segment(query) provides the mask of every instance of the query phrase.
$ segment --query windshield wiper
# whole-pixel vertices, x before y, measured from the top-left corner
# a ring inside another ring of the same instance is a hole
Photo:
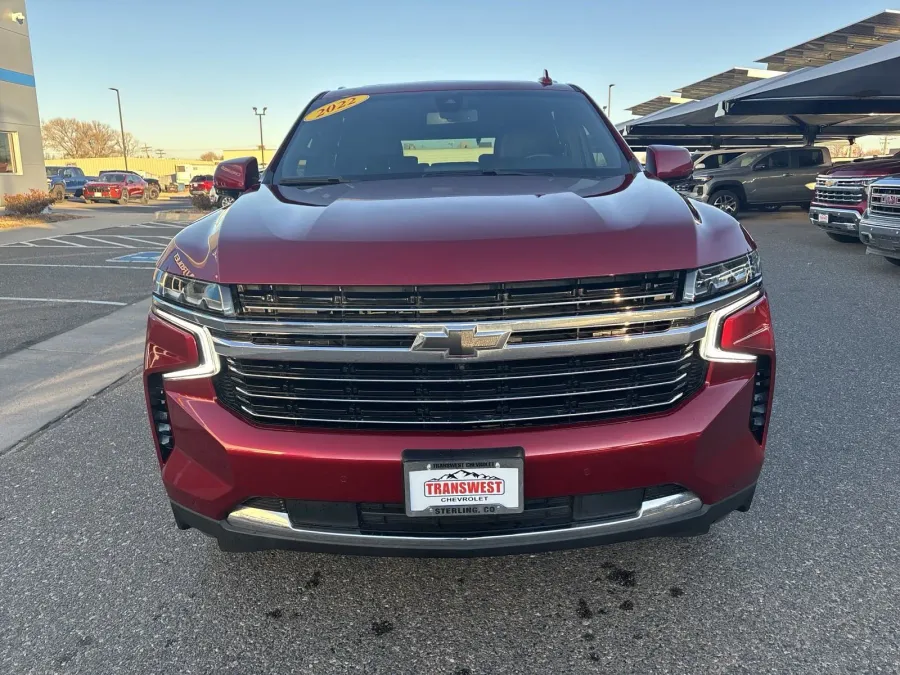
[[[284,178],[279,181],[278,185],[291,186],[312,186],[345,183],[350,181],[338,176],[332,177],[292,177]]]

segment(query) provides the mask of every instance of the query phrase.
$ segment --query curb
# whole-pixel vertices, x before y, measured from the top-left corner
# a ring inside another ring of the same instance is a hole
[[[154,221],[173,222],[183,222],[192,223],[207,214],[199,213],[181,213],[173,211],[157,211],[154,215]]]
[[[0,359],[0,458],[25,439],[138,368],[142,363],[146,317],[150,302],[145,298],[112,313]]]

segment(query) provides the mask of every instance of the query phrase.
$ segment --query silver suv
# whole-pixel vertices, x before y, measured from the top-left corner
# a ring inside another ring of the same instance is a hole
[[[828,148],[812,147],[792,147],[788,148],[774,148],[747,152],[717,169],[694,171],[691,188],[681,190],[686,196],[711,204],[731,214],[747,208],[761,208],[775,210],[785,205],[797,205],[808,207],[814,196],[814,188],[817,175],[832,164]]]

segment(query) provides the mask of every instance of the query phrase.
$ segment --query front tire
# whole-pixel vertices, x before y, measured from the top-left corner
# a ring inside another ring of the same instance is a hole
[[[732,190],[726,189],[719,189],[710,196],[708,203],[733,216],[737,214],[741,206],[741,200],[739,195]]]
[[[55,185],[51,191],[51,195],[55,202],[60,202],[65,200],[66,193],[64,185]]]
[[[123,191],[123,193],[120,199],[116,200],[114,200],[114,203],[116,203],[120,205],[127,205],[129,202],[129,196],[127,191]]]
[[[234,196],[223,194],[219,196],[217,201],[217,205],[219,209],[227,208],[233,204],[235,200]]]
[[[894,265],[900,266],[900,258],[885,257],[885,260]]]
[[[145,190],[142,194],[141,198],[141,202],[144,206],[145,205],[149,204],[150,200],[149,194],[147,190]]]
[[[851,235],[847,235],[830,232],[826,232],[827,236],[833,240],[837,242],[844,243],[861,243],[858,237]]]

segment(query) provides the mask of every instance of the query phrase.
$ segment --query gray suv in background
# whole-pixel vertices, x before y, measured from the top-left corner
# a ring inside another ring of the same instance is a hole
[[[827,148],[813,147],[793,147],[789,148],[773,148],[747,152],[716,169],[695,171],[689,188],[680,191],[687,196],[711,204],[731,214],[747,208],[762,208],[774,210],[784,205],[797,205],[808,207],[814,196],[814,187],[817,175],[832,165],[830,154]]]

